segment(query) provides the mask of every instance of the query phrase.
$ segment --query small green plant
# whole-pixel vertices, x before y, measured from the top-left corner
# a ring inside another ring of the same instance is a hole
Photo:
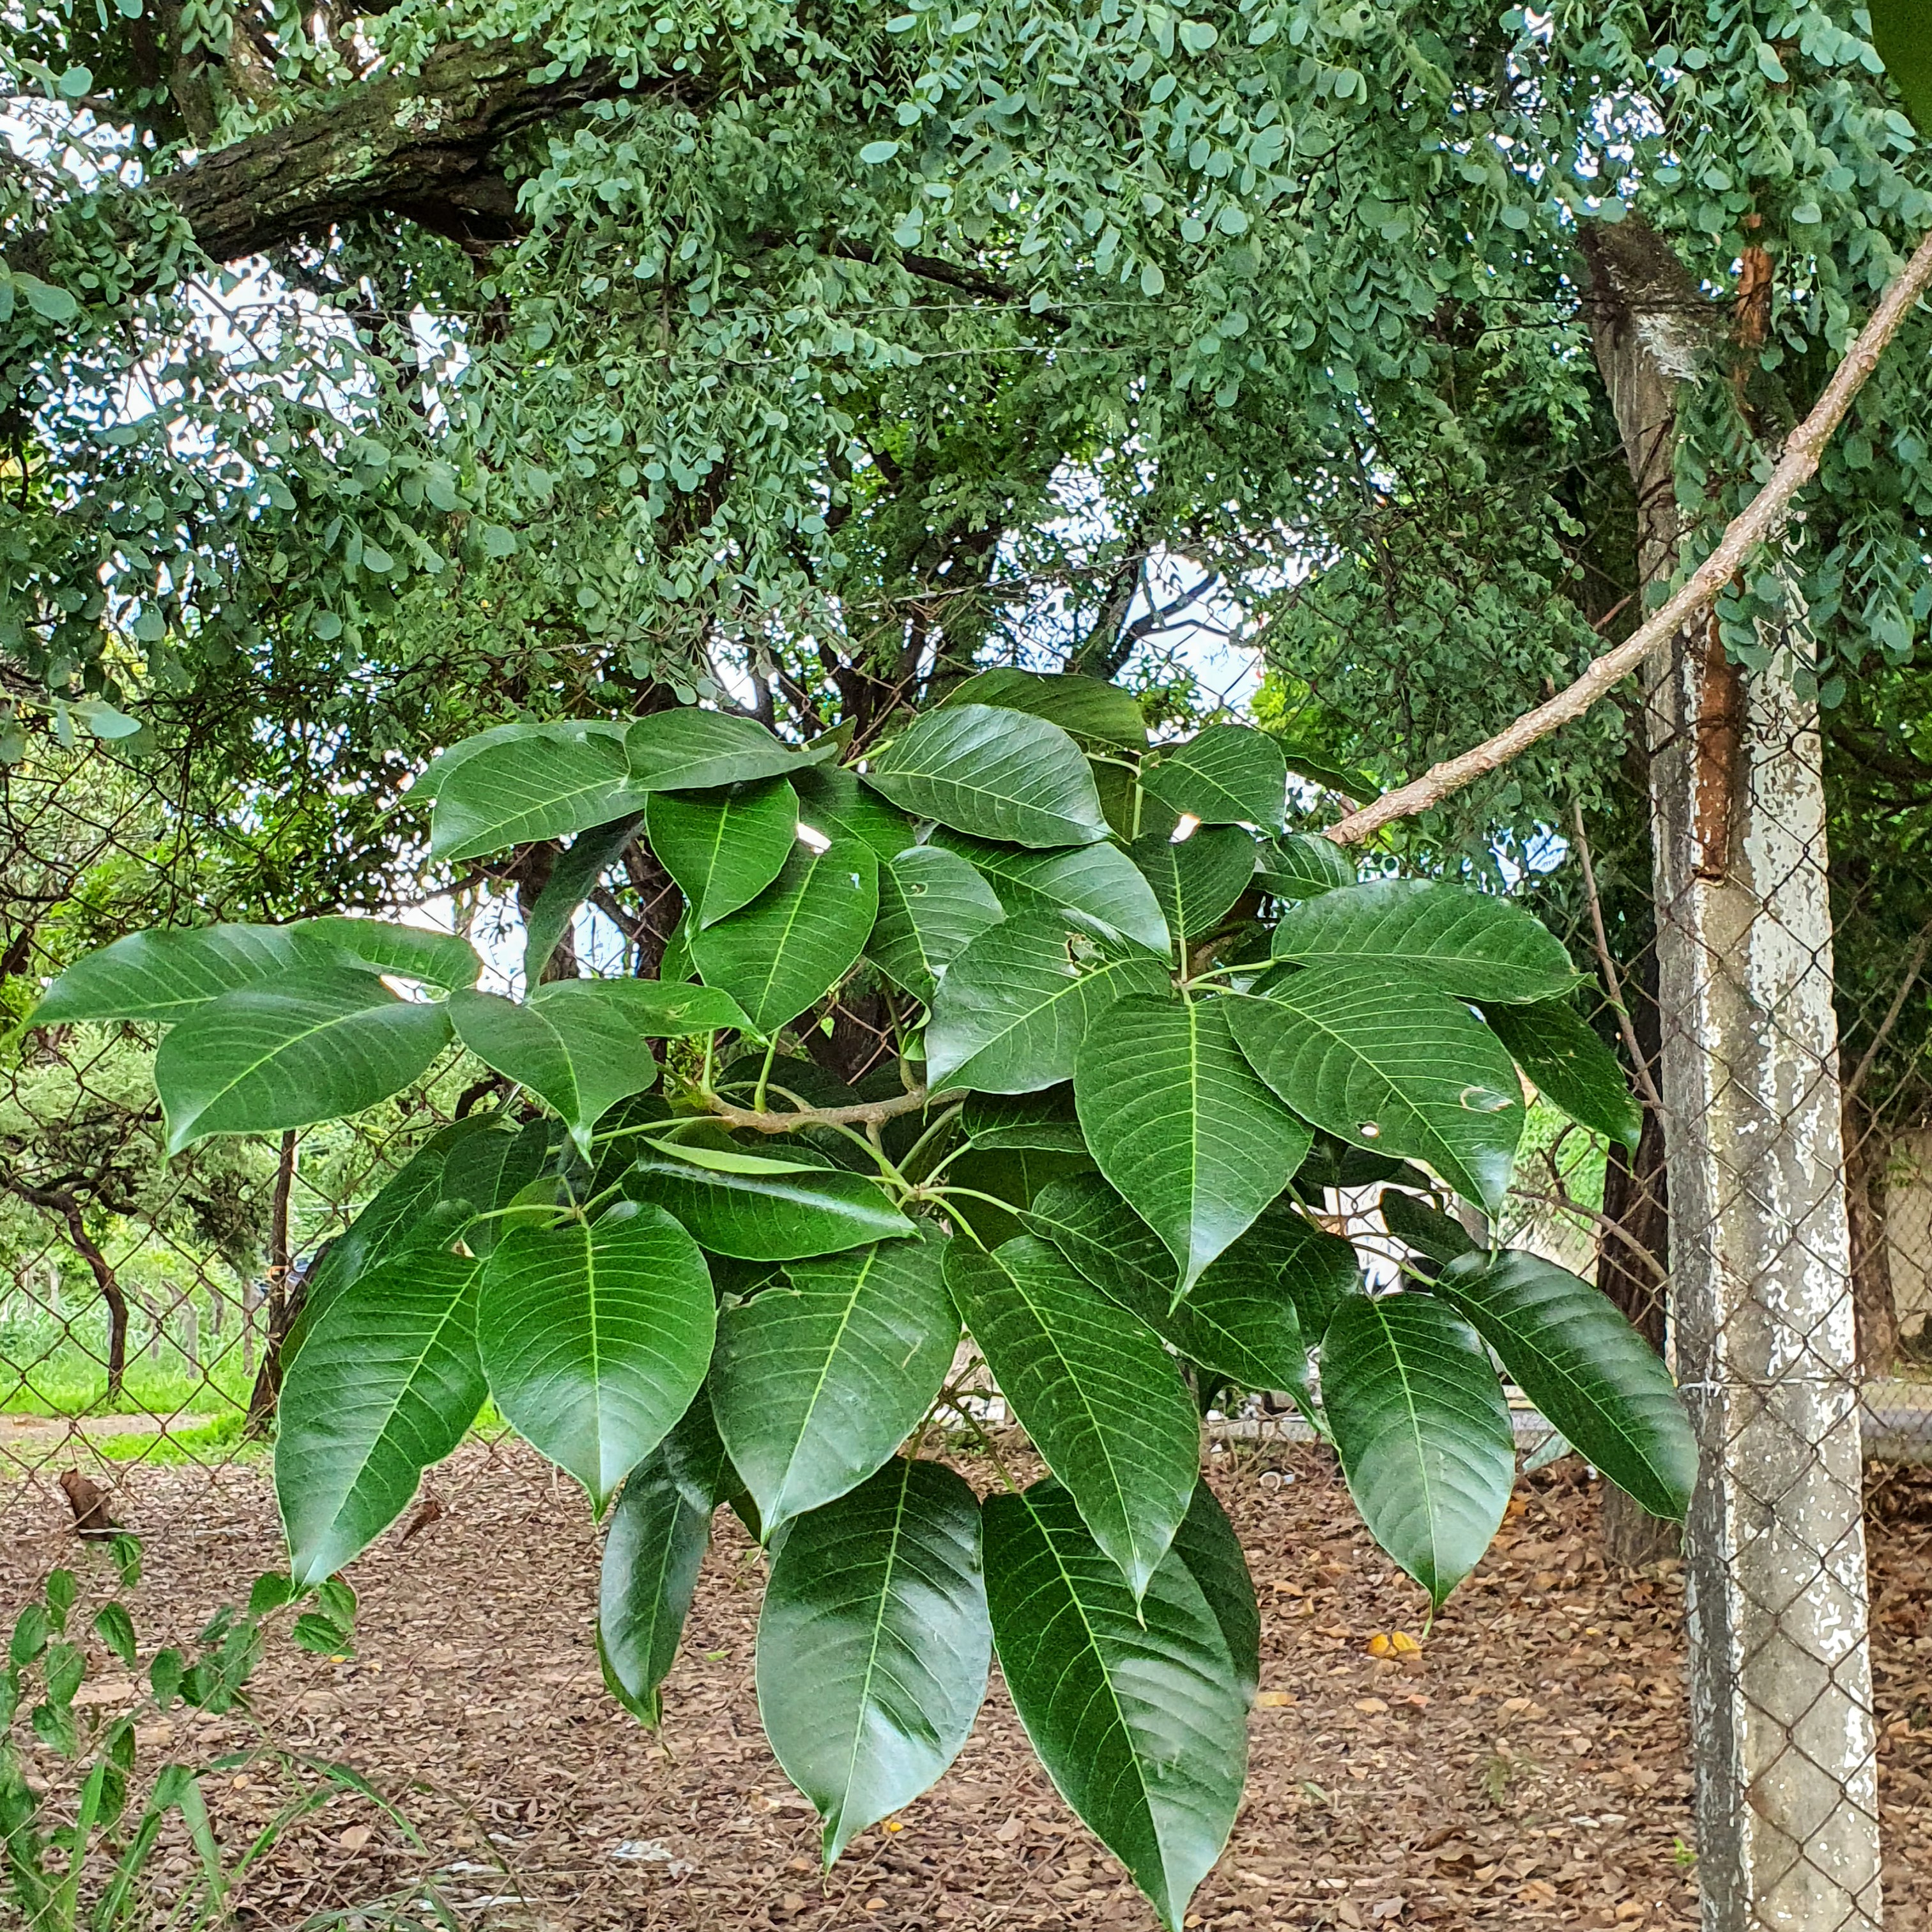
[[[198,1928],[222,1918],[236,1877],[266,1852],[292,1822],[344,1789],[359,1792],[395,1816],[393,1809],[347,1768],[274,1754],[288,1767],[317,1773],[315,1786],[288,1804],[232,1866],[218,1840],[201,1789],[202,1777],[244,1760],[225,1760],[198,1767],[170,1759],[144,1774],[140,1761],[140,1734],[181,1706],[221,1715],[240,1706],[262,1651],[268,1619],[307,1597],[279,1576],[259,1580],[243,1612],[225,1606],[204,1626],[190,1649],[162,1648],[150,1660],[143,1693],[109,1716],[82,1695],[100,1658],[111,1658],[131,1673],[138,1664],[136,1629],[126,1598],[140,1580],[140,1545],[133,1536],[116,1535],[106,1544],[106,1564],[50,1571],[40,1594],[16,1616],[0,1682],[0,1847],[4,1847],[6,1882],[30,1932],[109,1932],[147,1921],[152,1906],[148,1869],[171,1814],[184,1826],[197,1859],[193,1888],[173,1905],[174,1922]],[[301,1647],[338,1654],[352,1642],[354,1592],[336,1580],[316,1591],[314,1606],[297,1610],[289,1633]],[[71,1775],[46,1780],[34,1774],[34,1744],[72,1768]]]

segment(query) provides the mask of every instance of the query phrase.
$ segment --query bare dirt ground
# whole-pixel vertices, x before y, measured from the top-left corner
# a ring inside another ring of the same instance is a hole
[[[760,1574],[748,1541],[724,1516],[656,1738],[603,1693],[592,1646],[596,1538],[580,1495],[521,1448],[475,1444],[436,1477],[444,1514],[407,1542],[394,1532],[353,1573],[362,1600],[356,1655],[341,1663],[274,1645],[256,1682],[254,1720],[197,1719],[143,1736],[152,1749],[201,1761],[260,1742],[352,1764],[396,1802],[422,1836],[421,1852],[367,1799],[344,1793],[292,1829],[242,1887],[243,1922],[285,1932],[326,1911],[364,1928],[430,1922],[412,1903],[433,1888],[462,1924],[522,1932],[785,1927],[794,1932],[1039,1932],[1151,1927],[1153,1916],[1051,1790],[996,1679],[974,1740],[939,1788],[860,1840],[821,1886],[814,1818],[772,1762],[758,1730],[750,1670]],[[1247,1799],[1226,1856],[1195,1899],[1189,1925],[1227,1929],[1513,1925],[1691,1928],[1696,1923],[1682,1665],[1681,1586],[1670,1567],[1642,1579],[1609,1579],[1594,1553],[1595,1491],[1563,1468],[1524,1483],[1497,1549],[1426,1635],[1420,1594],[1370,1546],[1323,1452],[1276,1447],[1215,1458],[1215,1480],[1246,1546],[1264,1606],[1264,1653]],[[1872,1516],[1890,1932],[1932,1932],[1932,1474],[1916,1470],[1876,1482]],[[147,1540],[140,1615],[144,1649],[184,1637],[280,1556],[265,1469],[120,1472],[117,1514]],[[16,1605],[52,1561],[74,1559],[57,1492],[18,1490],[0,1518],[0,1605]],[[288,1787],[263,1757],[208,1784],[224,1842],[240,1846]],[[1423,1638],[1419,1657],[1383,1661],[1370,1643],[1399,1631]]]

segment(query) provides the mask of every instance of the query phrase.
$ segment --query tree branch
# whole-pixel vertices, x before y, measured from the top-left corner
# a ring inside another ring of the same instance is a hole
[[[920,1109],[927,1103],[927,1090],[923,1086],[882,1101],[823,1108],[806,1108],[786,1112],[742,1108],[713,1097],[712,1115],[730,1128],[772,1135],[788,1133],[820,1126],[873,1126]]]
[[[1791,434],[1773,472],[1749,506],[1727,527],[1717,547],[1688,580],[1625,642],[1598,658],[1567,689],[1522,716],[1484,743],[1448,760],[1326,830],[1325,836],[1344,846],[1362,843],[1388,824],[1430,809],[1585,713],[1711,604],[1761,544],[1778,533],[1792,496],[1814,474],[1825,447],[1910,310],[1932,283],[1932,235],[1928,235],[1885,295],[1808,416]]]

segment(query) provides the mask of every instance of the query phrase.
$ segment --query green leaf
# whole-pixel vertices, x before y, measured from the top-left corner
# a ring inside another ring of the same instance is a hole
[[[607,824],[636,808],[638,800],[626,784],[628,769],[622,744],[599,733],[578,737],[519,736],[481,748],[441,773],[432,813],[430,851],[434,858],[449,861],[493,853],[513,845],[555,838]]]
[[[656,855],[686,894],[696,925],[704,928],[752,902],[779,876],[797,842],[799,802],[790,784],[779,776],[712,792],[653,794],[648,810],[649,835]]]
[[[705,790],[785,775],[830,757],[832,751],[808,752],[782,742],[753,718],[686,706],[653,714],[634,722],[626,738],[632,791],[653,793],[673,790]]]
[[[1068,1487],[1096,1540],[1120,1568],[1133,1596],[1141,1597],[1168,1547],[1192,1496],[1200,1455],[1198,1414],[1159,1336],[1097,1291],[1047,1243],[1022,1234],[989,1255],[956,1239],[946,1249],[945,1280],[1003,1394],[1048,1468]]]
[[[434,1252],[407,1254],[360,1274],[334,1298],[289,1368],[278,1412],[274,1478],[296,1584],[310,1587],[346,1566],[394,1520],[413,1498],[422,1471],[456,1448],[488,1395],[476,1342],[477,1259]]]
[[[1312,1132],[1256,1076],[1230,1035],[1226,1001],[1218,998],[1131,997],[1114,1004],[1094,1021],[1078,1051],[1075,1078],[1076,1100],[1085,1139],[1106,1178],[1165,1241],[1178,1268],[1177,1296],[1191,1289],[1203,1270],[1281,1192],[1312,1145]]]
[[[1070,1089],[1064,1085],[1047,1091],[1016,1096],[968,1095],[962,1108],[958,1126],[977,1150],[1034,1150],[1078,1154],[1087,1151],[1084,1138],[1078,1126]]]
[[[1616,1055],[1567,1000],[1560,999],[1521,1005],[1484,1004],[1484,1016],[1513,1058],[1546,1100],[1573,1119],[1635,1151],[1642,1132],[1642,1116]]]
[[[653,1087],[661,1070],[646,1042],[625,1028],[621,1006],[601,1007],[582,1001],[552,1005],[520,1004],[492,994],[465,991],[452,995],[448,1006],[459,1040],[477,1058],[540,1097],[564,1122],[580,1150],[589,1158],[591,1131],[601,1116],[617,1101]],[[579,982],[590,988],[602,982]]]
[[[896,140],[884,140],[866,143],[859,152],[858,158],[861,163],[868,166],[878,165],[891,160],[900,152],[902,143]]]
[[[1494,1035],[1456,1001],[1411,978],[1402,983],[1349,966],[1310,968],[1273,985],[1267,998],[1243,997],[1233,1000],[1230,1018],[1235,1038],[1258,1074],[1299,1114],[1354,1146],[1424,1160],[1458,1190],[1498,1209],[1505,1193],[1524,1114],[1516,1070]]]
[[[579,834],[556,862],[526,921],[523,968],[526,986],[535,986],[566,933],[572,928],[577,910],[608,868],[616,863],[642,821],[639,814],[632,814],[602,826],[589,827]]]
[[[514,1228],[502,1238],[484,1265],[478,1321],[479,1346],[492,1396],[506,1418],[542,1453],[583,1483],[600,1511],[626,1474],[654,1449],[688,1406],[704,1379],[716,1328],[714,1296],[702,1254],[682,1227],[661,1209],[624,1203],[592,1226],[572,1222],[548,1229]]]
[[[400,1001],[371,974],[310,968],[288,973],[271,985],[245,986],[220,996],[172,1028],[163,1041],[154,1063],[154,1077],[166,1117],[170,1155],[214,1134],[277,1131],[355,1113],[402,1089],[421,1076],[450,1039],[450,1019],[441,1005]]]
[[[34,1025],[49,1025],[84,1020],[119,1019],[173,1023],[238,987],[262,983],[303,964],[303,955],[290,927],[218,924],[204,927],[133,934],[78,959],[55,980],[30,1017]]]
[[[989,705],[955,704],[923,715],[869,760],[864,781],[903,810],[974,836],[1038,848],[1090,844],[1106,837],[1107,828],[1090,768],[1078,746],[1067,733],[1045,719]]]
[[[785,1281],[722,1312],[710,1385],[718,1426],[735,1466],[757,1502],[766,1537],[794,1516],[842,1496],[884,1466],[921,1421],[944,1382],[959,1340],[959,1321],[942,1279],[943,1243],[904,1240],[882,1243],[821,1259],[795,1261],[785,1270]]]
[[[818,1172],[825,1163],[817,1157],[803,1161],[754,1155],[742,1152],[736,1147],[714,1147],[700,1142],[678,1142],[646,1136],[633,1149],[634,1157],[646,1151],[716,1173],[765,1176]]]
[[[1868,0],[1874,46],[1920,134],[1932,138],[1932,26],[1919,0]]]
[[[979,1506],[970,1487],[955,1472],[934,1462],[895,1458],[857,1490],[794,1522],[774,1560],[757,1631],[757,1682],[760,1717],[774,1752],[788,1777],[814,1803],[824,1822],[823,1850],[828,1866],[857,1833],[909,1802],[942,1776],[968,1737],[986,1690],[991,1654]]]
[[[1480,1559],[1501,1522],[1515,1478],[1515,1448],[1508,1406],[1478,1334],[1444,1301],[1421,1293],[1350,1298],[1338,1311],[1323,1340],[1322,1398],[1350,1490],[1372,1535],[1392,1559],[1425,1588],[1438,1606]]]
[[[340,965],[412,980],[443,989],[473,986],[482,974],[482,962],[470,944],[458,934],[373,920],[333,916],[297,922],[285,928],[302,963]]]
[[[1396,1238],[1440,1267],[1478,1250],[1478,1246],[1460,1223],[1411,1192],[1393,1187],[1383,1189],[1378,1203],[1387,1229]]]
[[[130,1671],[136,1668],[138,1653],[136,1633],[130,1615],[124,1606],[116,1601],[103,1605],[92,1620],[92,1628],[121,1663]]]
[[[1018,1215],[1045,1187],[1072,1174],[1094,1172],[1096,1165],[1083,1142],[1076,1148],[1065,1150],[1019,1148],[970,1149],[956,1154],[946,1170],[946,1184],[971,1190],[985,1198],[952,1198],[947,1204],[947,1214],[969,1228],[982,1244],[991,1248],[1024,1231]]]
[[[493,1118],[497,1131],[464,1139],[448,1150],[441,1192],[446,1198],[470,1203],[479,1216],[506,1208],[539,1178],[564,1141],[565,1131],[559,1123],[541,1118],[510,1132],[512,1123],[500,1116]],[[476,1220],[462,1231],[465,1244],[478,1255],[488,1255],[509,1225],[507,1219]]]
[[[1258,842],[1256,868],[1261,883],[1271,895],[1282,900],[1298,901],[1357,884],[1356,866],[1347,854],[1332,841],[1318,835],[1291,833]]]
[[[1160,994],[1168,988],[1168,971],[1162,958],[1078,913],[1032,909],[1019,912],[979,936],[952,962],[935,994],[926,1036],[928,1084],[934,1092],[955,1087],[1010,1094],[1035,1090],[1071,1078],[1078,1047],[1094,1018],[1125,994]]]
[[[849,836],[836,836],[822,852],[797,841],[776,881],[748,905],[705,929],[687,932],[692,956],[706,984],[728,992],[742,1006],[751,1028],[767,1036],[794,1019],[835,987],[858,960],[879,909],[878,861],[870,845]]]
[[[1140,700],[1129,692],[1104,680],[1076,674],[1040,674],[1009,668],[998,668],[981,673],[954,687],[941,701],[941,707],[968,704],[1003,707],[1045,718],[1077,737],[1140,752],[1147,743],[1147,730]]]
[[[1387,976],[1414,976],[1468,1000],[1513,1003],[1546,1000],[1568,993],[1578,978],[1562,943],[1536,920],[1502,898],[1429,880],[1378,880],[1328,892],[1286,909],[1276,927],[1272,950],[1274,958],[1305,964],[1354,964]]]
[[[1261,1621],[1253,1582],[1238,1536],[1205,1478],[1198,1481],[1192,1502],[1175,1537],[1174,1551],[1193,1576],[1227,1643],[1243,1702],[1251,1706],[1258,1685]]]
[[[869,844],[879,860],[887,860],[915,843],[913,822],[861,784],[855,775],[842,767],[828,764],[806,768],[793,775],[791,782],[799,799],[800,821],[829,838],[844,833]]]
[[[880,915],[865,950],[878,968],[915,998],[929,1001],[944,968],[977,935],[1004,918],[1004,910],[993,890],[966,860],[949,850],[928,845],[912,848],[890,858],[880,874]]]
[[[1153,887],[1168,930],[1176,940],[1192,940],[1211,933],[1254,880],[1256,842],[1238,826],[1200,829],[1178,843],[1158,836],[1141,838],[1131,848],[1132,861]]]
[[[1179,1932],[1190,1895],[1222,1852],[1240,1803],[1246,1760],[1246,1702],[1241,1673],[1198,1580],[1178,1549],[1162,1563],[1138,1600],[1091,1538],[1064,1489],[1042,1481],[1022,1494],[994,1496],[984,1508],[988,1607],[1001,1670],[1029,1739],[1061,1796],[1129,1870],[1169,1932]]]
[[[1435,1290],[1468,1319],[1540,1412],[1583,1456],[1653,1515],[1681,1520],[1686,1514],[1697,1474],[1697,1445],[1666,1365],[1600,1291],[1568,1271],[1528,1252],[1511,1252],[1494,1257],[1472,1254],[1446,1268]]]
[[[535,722],[520,721],[494,727],[459,741],[434,758],[416,779],[408,795],[411,801],[434,800],[448,778],[464,764],[500,746],[535,740],[576,744],[592,737],[602,738],[620,747],[628,724],[623,720],[593,719]]]
[[[1175,811],[1208,825],[1251,824],[1278,833],[1284,830],[1288,772],[1280,751],[1270,738],[1251,728],[1229,724],[1209,726],[1192,740],[1142,767],[1142,788]]]
[[[1225,1266],[1258,1267],[1286,1292],[1295,1308],[1301,1337],[1311,1346],[1319,1342],[1335,1312],[1346,1299],[1365,1292],[1360,1262],[1351,1242],[1312,1225],[1298,1212],[1279,1206],[1266,1211],[1222,1258]]]
[[[24,296],[29,308],[43,319],[57,324],[71,322],[80,315],[80,303],[68,290],[16,270],[10,278],[10,285]],[[85,73],[85,69],[70,70]]]
[[[1167,953],[1171,941],[1156,894],[1130,858],[1115,845],[1106,843],[1052,851],[1034,852],[968,837],[941,828],[934,833],[932,844],[960,854],[988,880],[1010,913],[1032,908],[1078,911],[1161,955]]]
[[[1372,775],[1341,766],[1319,748],[1296,738],[1274,736],[1289,772],[1353,802],[1366,802],[1377,796],[1381,788]]]
[[[655,1155],[640,1160],[626,1174],[625,1186],[632,1197],[654,1202],[675,1216],[703,1247],[722,1255],[748,1260],[793,1261],[838,1253],[880,1240],[914,1234],[914,1225],[892,1207],[878,1184],[860,1174],[830,1166],[796,1174],[751,1175],[709,1172],[667,1156]]]

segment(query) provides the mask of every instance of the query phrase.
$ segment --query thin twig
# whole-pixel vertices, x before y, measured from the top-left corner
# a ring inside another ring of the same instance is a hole
[[[1575,1200],[1564,1189],[1552,1196],[1518,1186],[1511,1187],[1509,1198],[1551,1208],[1592,1223],[1600,1232],[1614,1235],[1640,1257],[1660,1283],[1666,1279],[1664,1270],[1648,1250],[1612,1218]]]
[[[1792,433],[1772,474],[1750,505],[1728,526],[1717,547],[1684,584],[1624,643],[1598,658],[1568,688],[1520,717],[1484,743],[1436,765],[1420,777],[1326,828],[1325,836],[1343,846],[1363,843],[1386,826],[1430,808],[1585,713],[1707,608],[1762,544],[1780,530],[1791,500],[1815,473],[1824,448],[1906,316],[1932,282],[1932,235],[1928,236],[1885,295],[1808,416]]]
[[[1843,1103],[1848,1106],[1857,1096],[1880,1051],[1902,1012],[1905,1003],[1925,964],[1929,951],[1932,951],[1932,921],[1921,929],[1908,959],[1907,968],[1882,1019],[1858,1065],[1843,1088]]]
[[[1660,1112],[1662,1103],[1622,994],[1619,976],[1608,940],[1593,864],[1580,805],[1573,806],[1573,818],[1598,959],[1642,1097],[1648,1107]]]

